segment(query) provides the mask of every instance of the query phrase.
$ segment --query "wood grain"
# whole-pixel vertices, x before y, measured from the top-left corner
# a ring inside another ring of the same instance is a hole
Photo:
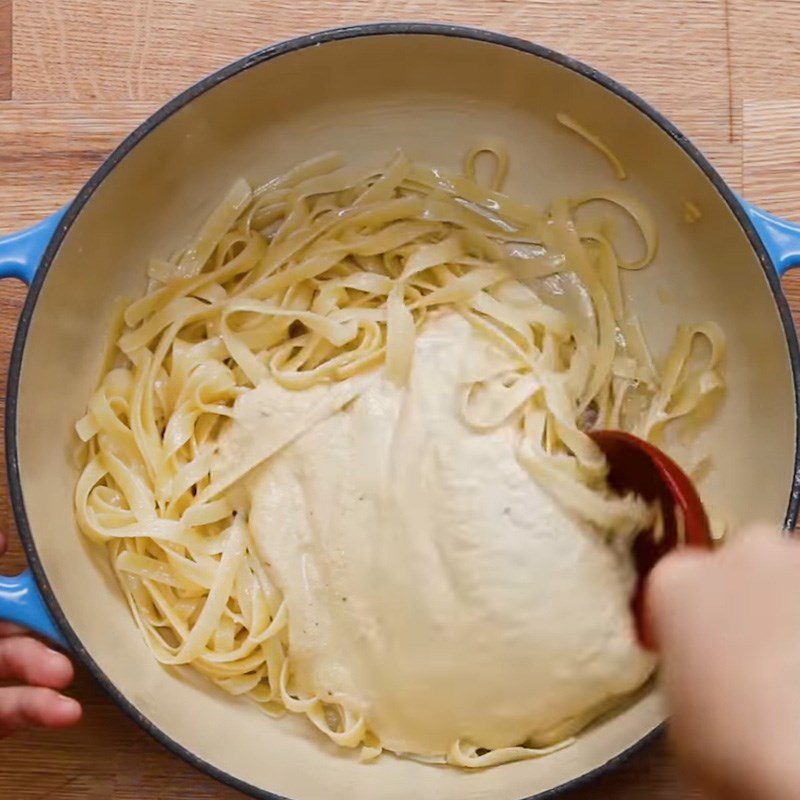
[[[797,84],[797,77],[800,73],[800,30],[797,25],[800,10],[796,0],[768,0],[764,2],[749,0],[729,0],[732,43],[731,58],[734,77],[734,95],[737,105],[744,100],[795,98],[800,96],[800,88]]]
[[[12,94],[12,0],[0,0],[0,101],[10,99]]]
[[[97,2],[15,0],[15,97],[22,99],[164,99],[205,74],[246,53],[281,39],[325,28],[382,20],[436,21],[486,27],[546,44],[589,62],[628,83],[667,112],[726,97],[725,0],[662,0],[658,4],[645,0],[494,0],[478,3],[468,0],[351,0],[321,3],[316,0],[253,0],[233,6],[226,0],[106,0]]]
[[[130,101],[103,104],[91,101],[54,102],[10,100],[0,105],[0,195],[13,195],[13,202],[4,202],[0,211],[0,233],[15,230],[30,224],[53,212],[71,199],[123,137],[155,109],[156,102]]]
[[[250,51],[287,37],[325,27],[389,19],[440,21],[487,27],[539,42],[587,61],[633,88],[666,114],[705,151],[734,188],[769,209],[800,221],[800,4],[795,0],[541,0],[438,0],[341,0],[322,4],[316,0],[253,0],[235,5],[219,0],[13,0],[13,88],[11,78],[11,0],[0,1],[0,234],[30,223],[65,203],[126,133],[166,99],[205,74]],[[108,800],[220,800],[241,796],[196,772],[154,743],[108,701],[87,675],[79,670],[74,690],[87,709],[84,724],[70,732],[28,732],[0,743],[0,797],[12,800]],[[590,786],[567,795],[568,800],[691,800],[701,797],[679,780],[666,743],[661,740]],[[0,288],[0,407],[13,331],[24,294],[23,287],[7,281]],[[14,539],[2,569],[12,573],[24,565],[19,545]],[[14,531],[7,494],[0,490],[0,527]],[[793,308],[800,311],[800,277],[784,279]]]

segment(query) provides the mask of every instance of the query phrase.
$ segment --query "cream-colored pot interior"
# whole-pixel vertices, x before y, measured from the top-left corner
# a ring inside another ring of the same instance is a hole
[[[788,503],[794,463],[795,408],[788,348],[775,302],[761,267],[741,227],[708,178],[671,137],[633,105],[592,80],[543,57],[485,41],[417,33],[332,40],[260,62],[206,91],[154,128],[111,171],[80,212],[57,253],[35,308],[21,366],[18,427],[20,478],[30,530],[46,576],[68,622],[94,662],[136,710],[173,741],[221,771],[256,788],[298,800],[515,799],[541,793],[600,767],[647,735],[664,718],[656,691],[648,691],[624,710],[583,733],[575,745],[545,758],[469,773],[385,756],[368,767],[336,748],[303,719],[272,720],[247,703],[229,697],[186,670],[161,668],[154,660],[133,623],[101,551],[83,541],[73,521],[72,494],[75,480],[73,423],[82,414],[95,381],[115,297],[140,295],[145,285],[144,265],[149,256],[166,254],[190,236],[236,175],[257,182],[321,152],[339,149],[355,162],[383,161],[400,145],[412,158],[458,170],[463,152],[483,138],[501,139],[512,156],[507,191],[536,202],[614,183],[609,165],[579,137],[556,124],[554,114],[563,110],[601,136],[622,158],[631,174],[626,188],[645,200],[656,214],[662,240],[656,264],[626,278],[629,294],[656,352],[662,352],[680,321],[717,320],[727,333],[729,395],[706,440],[714,456],[714,471],[702,493],[711,507],[737,522],[759,518],[782,523]],[[686,198],[700,206],[703,219],[690,226],[682,218]]]

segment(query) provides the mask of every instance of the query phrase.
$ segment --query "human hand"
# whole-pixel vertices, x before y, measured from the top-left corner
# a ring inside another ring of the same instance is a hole
[[[0,622],[0,738],[6,737],[18,729],[32,725],[52,727],[65,727],[77,723],[81,716],[81,707],[77,701],[59,694],[56,690],[65,688],[73,679],[73,668],[68,658],[28,635],[23,629],[9,623]],[[0,556],[4,555],[7,545],[7,538],[0,532]]]
[[[715,800],[788,800],[800,796],[800,544],[781,536],[778,530],[762,526],[743,532],[735,541],[715,553],[687,549],[670,555],[658,564],[648,582],[647,605],[652,636],[661,654],[663,682],[671,713],[670,730],[677,754],[699,785]]]

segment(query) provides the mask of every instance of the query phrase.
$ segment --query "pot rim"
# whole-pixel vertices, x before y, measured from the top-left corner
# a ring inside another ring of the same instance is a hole
[[[162,745],[196,768],[221,782],[260,800],[288,800],[283,796],[248,783],[207,762],[170,737],[132,704],[106,675],[88,652],[72,628],[53,591],[40,560],[27,517],[20,478],[17,439],[18,394],[25,343],[38,297],[55,256],[68,230],[94,192],[125,156],[161,123],[205,92],[248,69],[286,54],[324,43],[382,35],[429,35],[466,39],[506,47],[553,62],[595,82],[625,100],[661,128],[699,167],[717,190],[740,224],[760,262],[777,306],[787,343],[792,370],[796,410],[800,411],[800,350],[790,310],[781,289],[779,277],[767,251],[738,198],[698,148],[665,117],[627,87],[580,61],[543,46],[515,37],[474,27],[438,23],[386,22],[339,27],[300,36],[268,46],[237,60],[202,79],[173,98],[142,123],[120,143],[80,190],[56,228],[30,286],[18,324],[10,362],[6,403],[5,436],[8,483],[14,516],[27,559],[47,606],[73,651],[117,706]],[[629,747],[605,763],[554,788],[528,797],[523,800],[548,800],[583,785],[616,767],[661,733],[663,722]],[[796,415],[794,473],[785,524],[788,529],[794,528],[800,506],[800,416]]]

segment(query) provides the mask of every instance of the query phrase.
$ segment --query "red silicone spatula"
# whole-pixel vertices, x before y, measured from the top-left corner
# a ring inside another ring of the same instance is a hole
[[[711,548],[712,540],[708,518],[693,483],[678,465],[660,449],[632,434],[615,430],[601,430],[589,434],[606,456],[609,463],[609,486],[618,493],[634,492],[649,502],[660,501],[664,523],[663,536],[657,541],[652,528],[641,532],[635,540],[632,551],[638,575],[638,581],[632,604],[640,640],[647,646],[653,645],[648,633],[644,602],[644,592],[646,580],[656,563],[671,550],[682,545]],[[680,516],[683,516],[683,537],[679,536]]]

